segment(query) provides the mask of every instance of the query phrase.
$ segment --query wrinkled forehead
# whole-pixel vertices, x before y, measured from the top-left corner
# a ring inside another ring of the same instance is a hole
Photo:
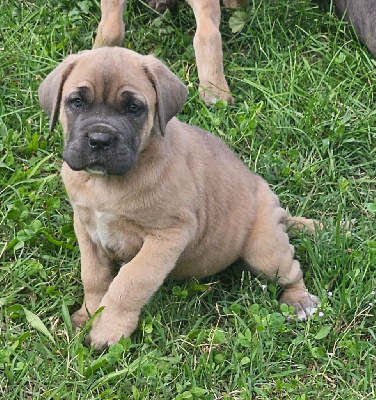
[[[122,92],[128,91],[139,95],[150,101],[154,100],[156,96],[152,82],[148,79],[147,67],[143,62],[142,56],[127,50],[118,48],[102,48],[83,53],[77,62],[72,72],[67,79],[64,87],[63,96],[68,96],[73,92],[82,92],[82,88],[96,102],[115,102]]]

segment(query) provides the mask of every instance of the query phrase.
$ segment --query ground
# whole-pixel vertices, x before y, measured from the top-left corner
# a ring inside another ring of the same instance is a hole
[[[292,240],[304,270],[308,289],[322,298],[322,308],[306,323],[284,319],[277,311],[279,288],[234,267],[203,282],[166,283],[143,310],[139,327],[133,335],[102,354],[95,353],[84,345],[85,332],[72,332],[69,315],[83,301],[79,270],[79,253],[72,226],[72,212],[59,176],[62,148],[61,127],[50,135],[47,119],[38,105],[37,89],[42,79],[68,54],[91,47],[100,15],[98,1],[45,1],[7,0],[0,3],[0,222],[0,397],[6,399],[335,399],[376,399],[376,324],[375,320],[376,252],[375,142],[376,138],[375,81],[376,62],[331,10],[323,10],[309,0],[253,0],[245,13],[223,11],[221,24],[226,76],[236,102],[233,107],[221,102],[209,109],[200,101],[192,41],[195,29],[194,17],[188,5],[180,4],[178,14],[159,17],[141,3],[130,2],[124,17],[126,25],[125,46],[145,54],[154,54],[167,64],[189,87],[189,98],[178,118],[213,132],[227,142],[247,165],[266,179],[291,213],[322,220],[326,229],[311,236],[302,232]],[[340,220],[350,221],[355,220],[348,232],[340,228]]]

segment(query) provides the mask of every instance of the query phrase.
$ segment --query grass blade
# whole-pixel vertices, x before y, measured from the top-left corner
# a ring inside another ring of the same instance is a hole
[[[23,311],[24,311],[27,322],[36,330],[44,335],[55,345],[55,341],[53,337],[45,325],[36,314],[35,314],[24,307],[23,306]]]

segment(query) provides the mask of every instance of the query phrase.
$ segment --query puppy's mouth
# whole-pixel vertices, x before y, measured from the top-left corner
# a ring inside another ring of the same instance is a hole
[[[103,165],[96,164],[85,167],[85,171],[88,172],[90,174],[95,175],[99,175],[103,176],[108,175],[108,173],[106,169]]]
[[[93,152],[86,146],[67,146],[63,152],[63,159],[73,171],[85,171],[94,176],[124,175],[132,169],[136,162],[139,154],[130,150],[126,145],[121,148],[115,149],[107,154],[104,154],[107,152]]]

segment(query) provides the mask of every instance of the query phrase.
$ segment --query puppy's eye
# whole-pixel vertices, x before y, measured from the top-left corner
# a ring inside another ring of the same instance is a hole
[[[134,114],[138,113],[140,111],[140,107],[135,104],[134,105],[133,103],[129,105],[128,108],[129,111]]]
[[[74,98],[70,100],[70,104],[71,104],[73,108],[78,108],[82,107],[83,103],[84,102],[80,99],[82,98],[76,97],[78,98]]]

